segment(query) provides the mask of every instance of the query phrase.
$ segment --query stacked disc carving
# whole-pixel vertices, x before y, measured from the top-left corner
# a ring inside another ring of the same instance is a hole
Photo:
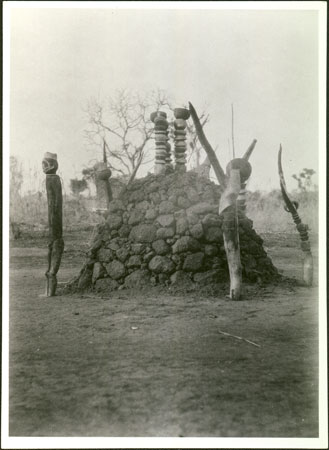
[[[186,172],[186,132],[185,130],[187,125],[186,121],[190,116],[190,111],[184,108],[175,108],[174,113],[175,119],[174,124],[175,132],[174,130],[175,150],[175,170]]]
[[[167,151],[168,133],[168,127],[167,114],[161,111],[157,111],[152,113],[150,117],[155,126],[155,174],[159,174],[165,172],[166,166]]]
[[[166,170],[172,170],[172,166],[171,149],[171,145],[167,140],[167,151],[165,161]],[[168,135],[169,133],[167,130],[167,135],[169,141],[169,139]]]

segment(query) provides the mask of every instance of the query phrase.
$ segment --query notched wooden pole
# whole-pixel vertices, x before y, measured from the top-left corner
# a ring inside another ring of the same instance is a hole
[[[311,286],[313,283],[313,259],[308,233],[308,226],[302,222],[298,213],[297,214],[298,203],[291,201],[288,195],[285,181],[282,166],[282,147],[280,144],[280,148],[278,154],[278,169],[280,180],[280,186],[283,198],[286,206],[285,209],[286,211],[291,213],[292,217],[300,236],[301,242],[301,248],[303,252],[304,256],[303,261],[303,280],[306,286]]]

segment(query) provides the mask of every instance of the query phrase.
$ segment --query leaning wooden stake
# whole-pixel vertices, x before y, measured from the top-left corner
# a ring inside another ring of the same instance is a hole
[[[195,109],[189,101],[189,109],[195,126],[196,132],[198,136],[200,142],[207,154],[211,164],[213,167],[216,176],[221,186],[225,187],[227,180],[226,176],[221,166],[213,149],[207,139],[203,131],[203,129]]]
[[[293,220],[300,235],[301,243],[301,248],[304,254],[303,265],[303,279],[306,286],[311,286],[313,282],[313,257],[311,252],[311,248],[308,233],[308,226],[305,224],[303,224],[297,212],[298,204],[295,202],[291,201],[288,195],[283,172],[281,158],[282,160],[282,146],[280,145],[278,156],[278,168],[280,180],[280,185],[282,194],[286,207],[286,211],[291,213]]]
[[[57,155],[47,152],[44,156],[42,163],[43,170],[46,175],[46,184],[48,207],[49,238],[48,247],[48,268],[46,272],[46,297],[56,296],[57,278],[56,276],[60,266],[62,254],[64,249],[64,242],[62,236],[62,188],[60,179],[56,172],[58,168]]]

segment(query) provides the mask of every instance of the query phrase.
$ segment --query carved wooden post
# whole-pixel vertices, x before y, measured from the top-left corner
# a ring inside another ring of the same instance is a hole
[[[43,170],[46,175],[46,184],[48,207],[49,238],[48,247],[48,268],[45,275],[47,280],[46,285],[46,297],[55,296],[56,293],[57,281],[56,276],[60,266],[62,254],[64,249],[64,242],[62,236],[62,188],[60,179],[56,172],[58,168],[57,154],[46,152],[42,164]]]
[[[242,158],[237,158],[231,161],[227,167],[227,173],[226,176],[221,166],[213,149],[207,139],[204,133],[199,119],[193,105],[189,103],[190,111],[199,140],[206,152],[210,162],[213,167],[216,176],[223,190],[219,206],[219,214],[223,214],[223,233],[224,243],[230,274],[230,297],[235,300],[239,300],[241,295],[242,272],[240,255],[237,199],[240,192],[243,198],[240,205],[243,215],[245,210],[245,199],[241,188],[246,182],[251,173],[251,167],[248,161],[250,155],[256,144],[255,139]]]
[[[310,286],[313,284],[313,259],[308,233],[308,226],[302,222],[297,211],[298,207],[298,203],[291,201],[288,195],[283,172],[281,160],[282,156],[282,149],[281,144],[278,155],[278,168],[280,180],[280,186],[283,198],[286,206],[285,209],[286,211],[291,213],[293,220],[300,235],[301,243],[301,248],[304,254],[303,265],[303,278],[305,285]]]
[[[185,172],[186,170],[186,132],[185,130],[187,125],[186,120],[190,117],[190,113],[188,109],[182,108],[175,108],[174,113],[175,119],[174,124],[175,132],[174,130],[175,144],[175,170]]]
[[[241,296],[242,272],[240,253],[239,234],[239,212],[243,220],[245,211],[245,204],[242,211],[239,211],[239,207],[238,200],[241,190],[242,183],[244,187],[252,171],[250,163],[245,158],[234,158],[227,166],[226,171],[228,178],[228,182],[220,200],[219,209],[219,214],[223,214],[223,232],[224,244],[226,252],[230,275],[230,298],[234,300],[239,300]]]
[[[241,187],[240,178],[240,169],[231,169],[228,175],[228,183],[226,188],[220,199],[219,210],[219,215],[223,214],[223,225],[222,225],[224,244],[228,265],[230,277],[230,298],[233,300],[239,300],[241,296],[242,273],[240,253],[239,232],[236,200]]]
[[[112,192],[110,184],[109,179],[111,175],[111,171],[105,162],[99,162],[94,165],[95,180],[96,190],[96,203],[97,201],[96,209],[98,212],[107,211],[109,207],[109,204],[112,199]]]
[[[155,166],[154,170],[156,174],[164,173],[166,169],[167,146],[168,136],[168,128],[167,113],[160,111],[152,112],[150,116],[151,121],[155,124],[155,146],[156,144],[155,153]]]

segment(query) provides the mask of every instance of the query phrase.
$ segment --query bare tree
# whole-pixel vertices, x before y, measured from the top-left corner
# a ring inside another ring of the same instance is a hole
[[[152,136],[153,129],[153,125],[150,119],[150,113],[155,110],[164,109],[170,110],[170,102],[168,96],[161,90],[153,91],[149,94],[143,95],[129,91],[123,90],[118,90],[113,98],[111,97],[102,102],[93,98],[88,101],[86,111],[88,119],[88,127],[85,131],[86,138],[91,146],[103,149],[103,160],[106,160],[112,171],[129,176],[136,173],[140,165],[152,161],[154,156],[150,154],[150,147],[149,142]]]

